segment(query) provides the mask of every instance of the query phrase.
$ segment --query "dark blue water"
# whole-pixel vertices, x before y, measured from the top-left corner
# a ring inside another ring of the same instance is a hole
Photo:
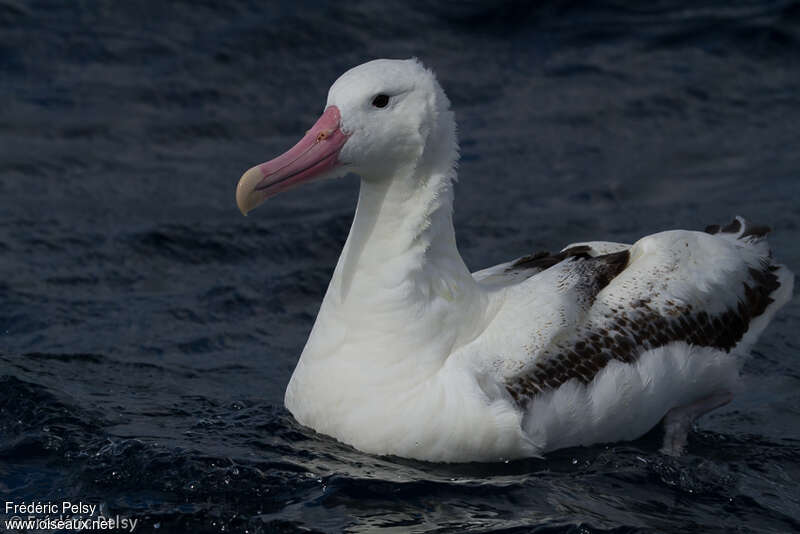
[[[701,420],[682,458],[661,456],[658,430],[638,441],[561,451],[539,460],[483,465],[439,465],[366,455],[298,426],[282,406],[283,392],[314,319],[354,212],[358,182],[352,178],[316,184],[271,200],[246,219],[236,209],[233,190],[242,171],[283,151],[302,135],[323,108],[328,87],[343,70],[372,58],[417,56],[437,72],[458,116],[462,153],[456,208],[457,238],[468,265],[474,269],[587,238],[625,241],[668,228],[702,228],[739,214],[773,227],[771,243],[778,258],[800,273],[800,2],[606,2],[588,7],[575,2],[412,2],[400,7],[375,1],[349,2],[148,2],[0,0],[0,492],[6,501],[83,501],[140,521],[135,532],[787,532],[800,530],[800,307],[792,301],[768,328],[743,370],[742,389],[733,403]]]

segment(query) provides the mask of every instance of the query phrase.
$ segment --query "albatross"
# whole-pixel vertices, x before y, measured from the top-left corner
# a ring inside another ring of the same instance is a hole
[[[322,116],[296,145],[281,156],[246,170],[236,189],[237,206],[246,214],[266,199],[306,182],[353,173],[360,176],[360,192],[353,222],[312,330],[285,392],[285,406],[301,424],[368,453],[445,462],[494,461],[537,456],[559,448],[636,439],[663,422],[665,453],[680,454],[692,423],[698,417],[728,402],[736,388],[741,362],[777,310],[791,298],[794,274],[774,261],[765,237],[769,229],[737,217],[726,226],[710,226],[704,231],[671,230],[647,236],[631,245],[600,241],[571,244],[556,254],[537,253],[471,274],[458,252],[452,219],[458,145],[453,110],[435,75],[417,60],[378,60],[352,68],[332,84]]]

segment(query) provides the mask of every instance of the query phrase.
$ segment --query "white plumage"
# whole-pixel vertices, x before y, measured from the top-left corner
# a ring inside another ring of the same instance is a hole
[[[637,438],[669,413],[694,418],[735,389],[740,356],[744,356],[776,310],[790,298],[794,276],[784,267],[773,264],[762,229],[739,219],[727,227],[706,233],[677,230],[648,236],[631,245],[597,242],[572,245],[559,254],[521,258],[471,275],[457,251],[452,222],[453,186],[457,156],[455,122],[447,99],[432,73],[415,60],[376,60],[347,71],[331,88],[324,116],[290,152],[246,172],[237,188],[237,202],[245,213],[271,195],[313,178],[337,176],[352,171],[363,178],[355,218],[312,331],[286,391],[285,404],[300,423],[368,452],[437,461],[489,461],[538,455],[560,447]]]

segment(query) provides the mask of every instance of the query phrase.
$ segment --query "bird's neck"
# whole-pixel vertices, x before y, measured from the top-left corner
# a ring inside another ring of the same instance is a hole
[[[361,300],[378,287],[389,289],[402,285],[426,293],[428,286],[447,285],[470,275],[457,249],[452,219],[453,188],[452,177],[445,173],[436,173],[419,177],[420,169],[404,169],[399,176],[383,180],[362,179],[358,204],[349,236],[340,258],[332,284],[336,289],[335,297],[342,305],[352,299]]]
[[[363,173],[357,209],[351,229],[325,299],[342,307],[355,306],[364,311],[374,306],[377,313],[386,307],[404,305],[406,309],[441,297],[450,298],[454,292],[474,291],[475,284],[457,249],[452,219],[453,205],[453,187],[458,150],[453,114],[444,106],[437,115],[438,119],[420,130],[420,151],[404,160],[388,164],[383,170]]]
[[[466,342],[480,320],[485,305],[481,291],[458,253],[452,221],[453,184],[452,163],[441,170],[418,163],[400,170],[390,179],[363,179],[354,221],[304,353],[304,358],[368,359],[367,365],[385,365],[408,359],[421,368],[436,369],[456,347]],[[333,331],[346,332],[347,340],[337,339]]]

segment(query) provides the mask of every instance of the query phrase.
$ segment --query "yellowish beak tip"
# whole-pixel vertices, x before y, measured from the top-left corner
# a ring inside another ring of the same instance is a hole
[[[254,166],[245,172],[239,180],[236,191],[236,203],[242,214],[246,216],[249,212],[261,203],[265,199],[254,190],[263,178],[262,172],[258,166]]]

